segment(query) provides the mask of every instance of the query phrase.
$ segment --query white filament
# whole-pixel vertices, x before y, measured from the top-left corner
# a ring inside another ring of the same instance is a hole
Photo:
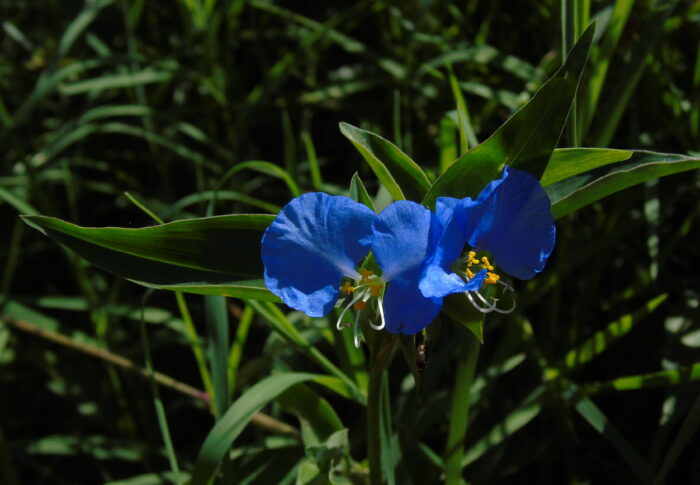
[[[384,329],[386,325],[383,306],[383,302],[381,297],[378,297],[377,304],[377,305],[380,315],[381,322],[380,325],[375,325],[373,322],[369,321],[369,325],[374,329],[376,330],[380,330]]]
[[[502,309],[497,307],[498,299],[492,297],[493,303],[489,303],[487,299],[477,291],[470,292],[468,291],[465,293],[474,307],[474,308],[483,313],[487,313],[496,312],[502,314],[507,314],[512,312],[516,307],[515,299],[513,299],[513,305],[508,310]],[[504,286],[503,294],[507,291],[514,291],[514,288],[506,283],[499,281],[497,282]],[[480,301],[484,306],[479,305],[472,295],[472,293],[477,296]]]
[[[465,293],[474,307],[474,308],[483,313],[489,313],[494,311],[495,305],[485,307],[481,307],[474,299],[471,294],[472,292],[466,291]],[[480,297],[483,302],[488,306],[488,302],[477,292],[473,292]]]
[[[358,310],[355,317],[353,334],[354,342],[355,347],[358,348],[360,347],[360,342],[358,332],[359,322],[359,318],[362,310]]]
[[[341,331],[343,327],[342,320],[345,315],[353,305],[362,299],[366,292],[358,292],[357,296],[348,303],[341,313],[337,321],[336,326],[337,330]]]

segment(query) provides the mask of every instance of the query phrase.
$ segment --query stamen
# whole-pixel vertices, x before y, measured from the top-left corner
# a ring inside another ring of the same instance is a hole
[[[383,305],[382,299],[380,297],[377,301],[377,307],[379,311],[380,315],[381,323],[380,325],[376,325],[371,321],[369,321],[369,324],[373,329],[378,330],[382,330],[386,325],[384,314]]]
[[[484,279],[484,284],[491,284],[491,285],[495,284],[500,280],[500,276],[497,274],[489,271],[485,280]],[[489,268],[493,268],[492,266]]]
[[[483,313],[489,313],[495,310],[495,303],[491,306],[487,306],[486,308],[480,307],[471,295],[472,292],[467,291],[465,293],[474,307],[474,308]],[[476,293],[484,303],[484,304],[488,305],[488,302],[476,291],[472,293]]]
[[[353,287],[349,281],[345,281],[344,285],[341,288],[341,292],[345,293],[350,294],[354,292],[356,288],[354,286]]]
[[[513,297],[513,303],[511,308],[507,310],[500,309],[496,308],[495,310],[497,313],[506,314],[511,313],[516,308],[517,304],[515,297]],[[497,282],[504,286],[504,290],[503,290],[502,294],[505,294],[506,291],[514,291],[514,290],[513,286],[501,281]]]
[[[516,302],[514,298],[513,303],[513,304],[511,308],[507,310],[505,310],[494,307],[494,311],[501,314],[508,314],[512,312],[516,307]]]
[[[340,332],[344,326],[350,326],[350,323],[344,324],[342,320],[351,307],[355,309],[356,313],[354,323],[354,343],[358,349],[360,345],[359,324],[360,313],[366,309],[368,303],[373,304],[370,300],[377,299],[376,308],[379,311],[381,322],[378,326],[369,319],[369,325],[376,330],[383,330],[386,326],[382,296],[385,284],[380,277],[376,275],[371,271],[363,268],[359,270],[358,278],[353,282],[345,281],[340,290],[344,293],[353,294],[353,298],[343,309],[336,323],[336,327]]]
[[[343,325],[342,324],[342,320],[345,315],[351,307],[361,300],[365,292],[359,292],[357,296],[352,300],[348,303],[341,313],[336,323],[336,327],[339,331],[342,330]]]
[[[376,278],[376,277],[372,271],[362,268],[359,272],[361,276],[360,285],[364,285],[368,284],[370,279],[372,279]]]

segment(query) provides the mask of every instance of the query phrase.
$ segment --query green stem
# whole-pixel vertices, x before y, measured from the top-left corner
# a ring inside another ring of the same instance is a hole
[[[368,454],[369,465],[370,485],[383,485],[383,479],[381,461],[381,439],[380,435],[381,431],[380,425],[382,388],[382,369],[373,369],[370,373],[367,404],[367,426]]]
[[[465,330],[466,338],[466,348],[461,352],[457,367],[451,407],[451,419],[445,455],[446,479],[446,485],[459,485],[462,479],[462,462],[464,454],[464,444],[469,420],[470,394],[471,388],[474,378],[480,343],[471,332]]]
[[[179,485],[183,483],[180,475],[180,471],[171,437],[169,426],[166,414],[155,377],[155,370],[154,370],[149,340],[146,328],[146,323],[144,319],[144,312],[146,301],[152,290],[149,290],[143,300],[141,316],[140,329],[145,362],[146,366],[147,376],[151,385],[151,389],[154,406],[161,434],[165,447],[170,466],[174,476],[175,483]]]
[[[562,65],[567,60],[568,53],[575,43],[578,36],[577,29],[577,16],[578,12],[576,0],[561,0],[561,7],[562,48]],[[578,146],[577,125],[577,104],[575,95],[573,100],[567,124],[568,140],[570,146],[574,147]]]
[[[174,291],[178,307],[185,325],[186,333],[189,339],[191,348],[197,364],[205,391],[209,397],[211,403],[215,397],[211,378],[204,355],[199,337],[184,296],[181,292]],[[159,224],[164,224],[163,220],[131,194],[128,191],[123,194],[135,205]]]

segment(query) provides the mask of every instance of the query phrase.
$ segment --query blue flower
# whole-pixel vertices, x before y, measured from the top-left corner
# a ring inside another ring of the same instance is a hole
[[[476,199],[438,198],[435,214],[415,202],[401,201],[392,203],[378,215],[363,205],[348,198],[318,193],[304,194],[287,204],[263,235],[262,252],[266,286],[286,304],[313,317],[323,317],[333,309],[342,293],[344,306],[336,325],[340,329],[344,326],[343,317],[351,308],[355,309],[355,344],[359,346],[358,325],[360,314],[369,304],[381,323],[368,322],[377,331],[385,328],[392,333],[415,334],[427,326],[440,312],[444,296],[463,291],[482,312],[502,311],[478,292],[484,284],[503,284],[508,290],[513,288],[500,280],[487,256],[477,259],[477,251],[488,250],[503,271],[521,279],[529,279],[542,270],[554,246],[555,230],[550,201],[537,180],[529,174],[505,167],[501,178],[488,184]],[[370,250],[382,273],[376,274],[366,269],[356,269]],[[464,257],[465,244],[471,248]]]
[[[390,205],[381,212],[373,224],[372,235],[369,239],[373,255],[382,272],[381,279],[388,284],[385,293],[383,308],[387,330],[392,333],[414,334],[420,331],[436,317],[442,306],[442,295],[425,296],[419,289],[421,278],[431,257],[439,248],[438,243],[441,239],[443,228],[435,214],[415,202],[399,201]],[[478,290],[485,275],[464,284],[468,290]]]
[[[440,310],[442,298],[425,298],[417,288],[423,267],[434,248],[441,229],[435,215],[418,204],[406,201],[396,202],[377,215],[365,206],[345,197],[331,196],[321,193],[309,193],[296,198],[286,205],[263,235],[261,256],[265,267],[265,282],[270,291],[281,298],[284,303],[313,317],[325,316],[334,308],[340,296],[344,298],[344,307],[337,322],[338,329],[343,328],[343,317],[351,308],[355,309],[355,343],[359,346],[358,325],[360,313],[369,305],[373,305],[374,314],[379,317],[379,324],[369,321],[372,327],[378,330],[386,327],[392,332],[415,333],[431,322]],[[355,269],[371,249],[382,273],[377,275],[366,269]]]
[[[261,255],[265,269],[264,277],[267,288],[291,307],[313,317],[322,317],[332,310],[339,296],[341,278],[345,276],[355,280],[362,278],[355,268],[368,251],[368,246],[364,239],[369,236],[376,214],[365,206],[346,197],[332,196],[322,193],[308,193],[294,199],[285,206],[263,235]]]
[[[488,251],[497,265],[506,273],[520,279],[528,280],[542,270],[553,249],[555,242],[555,228],[550,201],[537,179],[525,172],[505,167],[501,178],[490,183],[482,190],[475,201],[470,198],[458,199],[443,197],[436,201],[436,214],[443,229],[435,250],[424,268],[419,285],[422,294],[427,297],[442,297],[452,293],[465,292],[475,306],[482,311],[503,311],[496,306],[496,302],[489,302],[478,292],[466,287],[476,278],[482,278],[485,284],[503,284],[508,290],[513,288],[501,281],[488,257],[476,258],[477,251]],[[460,259],[465,244],[473,249]],[[481,302],[476,303],[471,293]]]
[[[393,333],[413,334],[421,330],[435,318],[442,305],[442,297],[424,297],[419,288],[419,282],[431,255],[435,252],[442,230],[440,222],[434,213],[414,202],[402,201],[393,203],[377,215],[364,206],[345,197],[330,196],[322,193],[309,193],[294,199],[284,207],[262,237],[262,257],[265,268],[265,282],[270,291],[281,298],[288,306],[314,317],[324,316],[332,310],[342,293],[345,305],[336,324],[339,330],[344,326],[343,318],[351,308],[355,309],[355,343],[359,346],[358,323],[361,312],[370,304],[379,319],[379,325],[370,320],[370,325],[377,330],[385,328]],[[376,274],[366,269],[355,270],[370,250],[382,273]],[[467,282],[465,289],[478,290],[484,277]]]

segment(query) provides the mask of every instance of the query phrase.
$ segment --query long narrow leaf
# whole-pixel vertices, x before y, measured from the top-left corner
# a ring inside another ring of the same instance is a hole
[[[274,216],[258,215],[230,215],[179,221],[157,226],[136,229],[116,228],[88,228],[74,225],[59,219],[42,216],[25,216],[24,220],[31,226],[76,252],[92,263],[120,276],[144,286],[203,294],[209,294],[278,301],[266,288],[262,280],[263,268],[260,256],[260,240],[264,230],[272,220]]]
[[[609,165],[568,178],[545,188],[552,202],[552,209],[556,218],[561,217],[602,198],[637,184],[667,175],[700,168],[700,159],[684,155],[659,153],[644,151],[634,151],[632,156],[627,160]]]
[[[377,177],[390,193],[395,200],[407,199],[412,200],[420,200],[430,187],[430,181],[420,167],[396,146],[392,143],[378,135],[346,123],[340,123],[340,130],[352,143],[371,167]]]
[[[475,196],[490,181],[498,178],[500,167],[506,164],[528,171],[539,179],[558,141],[578,86],[578,81],[583,70],[595,27],[590,26],[570,53],[564,66],[542,86],[530,102],[517,112],[485,142],[473,148],[454,163],[439,177],[430,189],[423,200],[423,205],[432,206],[439,195],[456,197]]]
[[[319,376],[314,374],[300,373],[284,373],[271,376],[259,382],[242,395],[225,413],[208,434],[199,452],[192,475],[191,485],[205,485],[215,473],[217,468],[233,442],[250,421],[253,415],[292,386],[300,383],[314,380]]]

